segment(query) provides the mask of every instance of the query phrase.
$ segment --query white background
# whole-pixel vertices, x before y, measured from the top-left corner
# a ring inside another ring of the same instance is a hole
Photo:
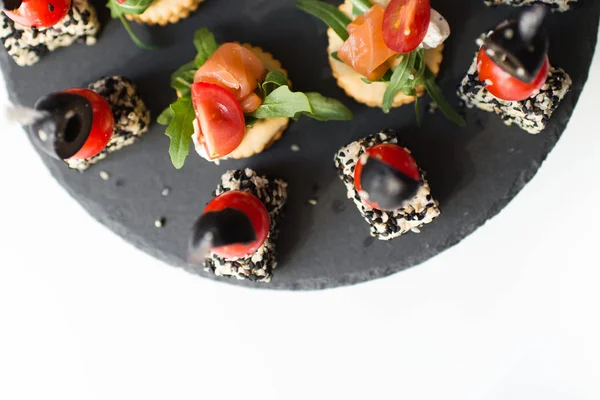
[[[600,271],[599,240],[600,110],[600,55],[597,51],[590,78],[568,129],[535,178],[499,216],[455,247],[423,265],[385,279],[355,286],[319,292],[297,293],[250,290],[204,280],[158,262],[126,244],[86,214],[51,177],[18,127],[2,121],[0,156],[1,185],[0,270],[0,400],[35,399],[109,399],[113,400],[152,399],[444,399],[579,400],[600,398]],[[63,226],[60,215],[71,213],[73,225]],[[8,102],[2,88],[2,106]]]

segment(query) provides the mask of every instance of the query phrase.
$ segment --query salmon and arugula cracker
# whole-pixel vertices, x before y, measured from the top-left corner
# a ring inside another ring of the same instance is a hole
[[[484,3],[488,6],[508,5],[517,7],[534,5],[535,4],[541,4],[549,6],[553,11],[557,11],[564,12],[570,10],[572,4],[579,0],[484,0]]]
[[[300,9],[317,17],[328,25],[329,59],[333,74],[339,86],[357,101],[372,107],[381,107],[387,114],[392,108],[415,102],[418,115],[418,97],[427,92],[445,116],[457,125],[464,126],[466,121],[446,102],[435,80],[441,66],[443,43],[450,34],[450,28],[446,20],[436,11],[432,9],[429,0],[347,0],[338,7],[319,0],[302,0],[296,3]]]
[[[546,10],[544,6],[538,5],[522,12],[518,18],[505,21],[478,41],[480,47],[466,75],[459,86],[458,94],[469,108],[475,108],[497,114],[506,125],[515,125],[531,134],[536,134],[543,131],[555,111],[572,86],[572,79],[563,69],[552,66],[548,58],[549,40],[543,25]]]
[[[305,116],[321,121],[352,119],[352,113],[340,102],[313,92],[307,93],[292,90],[287,73],[273,56],[260,48],[248,44],[230,43],[217,44],[213,34],[203,27],[195,33],[194,42],[197,52],[196,60],[181,67],[172,75],[171,86],[177,91],[178,99],[167,108],[158,118],[159,123],[167,126],[166,133],[171,139],[169,151],[173,165],[177,168],[182,167],[189,153],[191,143],[200,156],[209,161],[217,163],[222,160],[247,158],[263,151],[281,137],[290,120]]]

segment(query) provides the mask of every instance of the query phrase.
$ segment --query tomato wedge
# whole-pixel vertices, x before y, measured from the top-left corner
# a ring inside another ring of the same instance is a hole
[[[223,157],[234,151],[242,142],[246,129],[244,115],[240,105],[229,91],[215,84],[204,82],[198,82],[191,85],[192,101],[201,132],[200,139],[204,145],[208,158],[212,160]]]
[[[71,6],[71,0],[54,0],[50,2],[47,0],[24,0],[18,9],[10,11],[6,10],[4,11],[10,19],[25,27],[48,28],[56,24],[66,16]]]
[[[213,199],[205,208],[204,213],[211,212],[220,211],[227,208],[232,208],[241,211],[247,215],[251,222],[256,234],[256,240],[248,244],[235,244],[217,247],[211,250],[221,257],[230,259],[235,258],[240,258],[256,252],[265,241],[268,236],[270,228],[270,219],[269,214],[265,206],[260,199],[253,195],[243,191],[235,190],[224,193]]]
[[[414,181],[420,181],[421,174],[415,160],[405,149],[398,145],[389,143],[383,143],[367,149],[366,154],[369,157],[375,158],[395,169]],[[361,180],[364,164],[361,157],[355,166],[354,178],[355,187],[359,194],[363,191]],[[368,199],[363,198],[364,202],[374,208],[380,209],[380,205],[368,201]]]
[[[546,81],[550,65],[547,55],[541,70],[531,83],[524,82],[506,72],[491,59],[487,54],[483,46],[479,52],[478,56],[477,67],[479,78],[481,82],[487,82],[486,89],[494,96],[500,99],[508,101],[520,101],[528,98],[542,87]]]
[[[389,48],[397,52],[407,53],[417,48],[423,41],[426,35],[429,26],[431,11],[430,0],[392,0],[387,7],[385,11],[383,23],[383,37],[384,41]]]
[[[65,90],[65,92],[79,95],[84,97],[90,102],[93,113],[91,130],[88,137],[83,146],[71,159],[88,159],[98,154],[105,149],[113,135],[115,126],[114,117],[111,107],[107,101],[97,93],[91,90],[83,88],[73,88]]]

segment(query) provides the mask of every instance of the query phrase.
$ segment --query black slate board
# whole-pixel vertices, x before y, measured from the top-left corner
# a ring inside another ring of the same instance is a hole
[[[353,102],[336,86],[327,63],[325,25],[293,7],[295,0],[207,0],[191,18],[168,28],[135,28],[144,36],[144,29],[163,49],[143,52],[132,44],[118,21],[109,20],[101,1],[96,3],[105,24],[99,43],[91,47],[78,45],[50,54],[34,67],[19,68],[1,51],[1,63],[12,102],[31,106],[38,97],[50,92],[87,84],[103,75],[118,74],[135,80],[154,117],[174,98],[169,85],[169,73],[195,56],[192,40],[194,30],[207,25],[221,41],[244,41],[259,45],[276,56],[288,70],[296,88],[305,91],[315,91],[344,100],[356,115],[353,122],[320,123],[306,119],[294,123],[274,148],[246,161],[226,162],[218,167],[207,163],[193,153],[182,170],[175,170],[168,159],[168,139],[156,123],[139,143],[118,152],[83,174],[68,169],[66,165],[39,154],[56,179],[92,216],[131,243],[159,259],[205,277],[215,278],[196,267],[185,264],[184,257],[191,225],[210,197],[224,170],[248,166],[268,175],[281,176],[290,182],[290,198],[279,244],[280,264],[270,285],[217,278],[226,282],[255,287],[281,289],[318,289],[346,285],[386,276],[422,262],[455,244],[500,211],[531,179],[564,130],[586,80],[597,36],[600,1],[583,0],[570,12],[552,14],[548,20],[551,41],[550,58],[553,65],[565,68],[575,83],[543,133],[534,137],[515,127],[505,127],[497,116],[472,109],[467,112],[469,126],[465,129],[455,128],[438,113],[426,116],[421,130],[417,130],[413,107],[403,107],[388,115]],[[410,234],[390,242],[378,242],[368,236],[368,228],[351,202],[345,198],[345,191],[334,170],[331,157],[338,148],[354,140],[386,128],[397,129],[428,176],[435,197],[439,199],[443,213],[434,223],[423,228],[421,234]],[[518,10],[511,7],[487,8],[478,0],[432,0],[432,5],[448,19],[454,32],[447,43],[439,83],[452,103],[458,102],[453,93],[472,61],[476,49],[475,38]],[[165,216],[167,224],[161,229],[154,228],[154,220]],[[173,190],[167,198],[160,195],[165,185]],[[104,182],[98,174],[102,169],[112,176]],[[316,206],[307,205],[308,198],[319,198]],[[291,144],[300,145],[301,151],[291,152]]]

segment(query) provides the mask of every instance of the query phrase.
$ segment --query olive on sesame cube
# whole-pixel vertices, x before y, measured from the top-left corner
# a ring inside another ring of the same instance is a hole
[[[251,169],[229,171],[222,175],[221,183],[217,188],[215,195],[193,227],[188,254],[188,259],[191,263],[204,265],[204,270],[219,276],[235,277],[239,280],[250,280],[256,282],[270,282],[273,271],[277,266],[275,242],[279,232],[278,225],[282,217],[283,209],[287,199],[287,183],[280,179],[270,179],[259,175]]]
[[[389,130],[353,142],[341,148],[335,155],[334,162],[339,176],[346,188],[348,198],[353,200],[359,211],[370,227],[370,234],[380,240],[390,240],[411,231],[417,233],[422,226],[430,223],[440,215],[439,203],[432,198],[430,188],[422,170],[418,168],[408,149],[398,145],[398,136]]]

